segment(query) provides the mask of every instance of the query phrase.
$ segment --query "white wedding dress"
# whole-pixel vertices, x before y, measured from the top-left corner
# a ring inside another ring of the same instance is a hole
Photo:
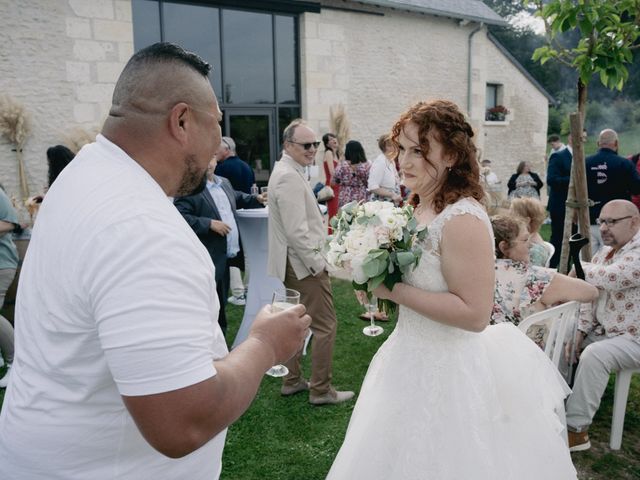
[[[418,479],[441,480],[569,480],[577,477],[563,436],[563,399],[570,391],[552,364],[536,345],[510,323],[487,327],[483,333],[473,333],[433,321],[401,305],[397,327],[373,358],[354,409],[344,442],[327,477],[331,480],[407,480]],[[467,198],[445,208],[431,223],[420,263],[403,281],[426,291],[447,291],[447,286],[441,272],[439,246],[443,226],[453,215],[470,214],[482,219],[491,231],[487,215],[478,203]],[[473,249],[473,239],[469,238],[469,247]]]

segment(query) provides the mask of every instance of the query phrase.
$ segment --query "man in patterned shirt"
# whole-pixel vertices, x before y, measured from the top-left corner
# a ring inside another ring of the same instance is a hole
[[[583,264],[586,280],[600,290],[591,318],[581,318],[578,328],[577,352],[585,339],[592,341],[582,352],[573,387],[573,391],[568,400],[566,408],[570,451],[586,450],[591,447],[587,430],[596,412],[612,371],[640,367],[640,232],[640,215],[638,209],[632,202],[625,200],[612,200],[604,205],[597,220],[604,245],[594,256],[591,263]]]

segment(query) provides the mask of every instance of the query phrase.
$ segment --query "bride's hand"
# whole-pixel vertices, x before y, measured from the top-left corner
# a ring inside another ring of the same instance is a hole
[[[379,299],[391,299],[392,293],[384,284],[382,284],[373,290],[373,294]]]

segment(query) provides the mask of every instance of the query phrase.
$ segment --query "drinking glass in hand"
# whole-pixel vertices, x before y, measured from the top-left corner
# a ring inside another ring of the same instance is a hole
[[[271,309],[272,313],[280,312],[292,307],[300,303],[300,293],[292,289],[285,288],[274,291],[272,300]],[[288,374],[289,372],[288,368],[282,364],[278,364],[271,367],[265,374],[275,377],[282,377]]]
[[[377,301],[375,297],[371,297],[368,301],[366,305],[368,315],[370,319],[370,325],[363,328],[363,333],[368,336],[377,336],[383,333],[384,329],[380,326],[375,324],[375,314],[377,310]]]

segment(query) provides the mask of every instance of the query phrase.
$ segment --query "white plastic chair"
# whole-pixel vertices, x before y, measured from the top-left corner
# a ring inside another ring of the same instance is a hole
[[[613,450],[618,450],[621,448],[622,436],[624,425],[624,421],[628,396],[632,375],[636,373],[640,374],[640,369],[626,369],[616,373],[613,408],[612,423],[610,437],[610,448]]]
[[[547,249],[549,252],[549,254],[545,264],[545,267],[549,267],[550,263],[550,261],[555,252],[555,248],[554,245],[549,242],[545,241],[544,244]]]
[[[542,311],[528,316],[519,323],[518,327],[525,335],[531,327],[535,325],[544,326],[548,331],[544,345],[544,352],[552,361],[565,377],[565,379],[569,379],[571,372],[571,365],[569,365],[568,372],[564,372],[560,365],[561,360],[564,358],[564,346],[566,342],[571,342],[571,352],[570,359],[574,356],[575,341],[575,337],[577,326],[577,319],[580,303],[576,301],[571,301]]]
[[[532,326],[542,326],[548,331],[544,345],[544,351],[568,383],[572,373],[572,360],[561,365],[561,360],[565,358],[564,351],[565,342],[570,342],[571,347],[569,359],[573,359],[575,352],[575,338],[577,330],[577,318],[580,304],[576,301],[571,301],[528,316],[519,323],[518,327],[525,335]],[[567,445],[568,442],[564,402],[560,401],[555,410],[564,427],[562,435]]]

